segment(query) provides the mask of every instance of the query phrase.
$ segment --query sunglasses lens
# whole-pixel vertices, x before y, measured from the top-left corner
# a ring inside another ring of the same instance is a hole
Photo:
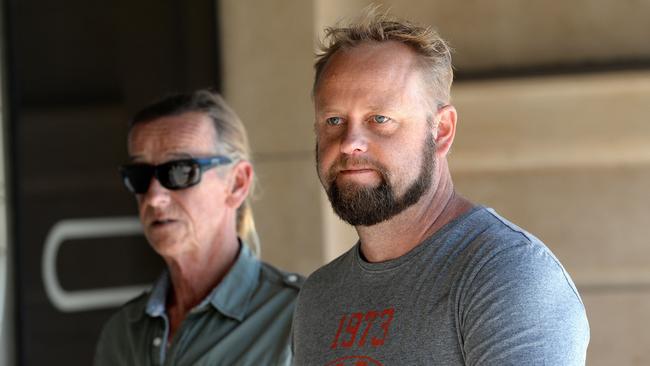
[[[141,194],[146,192],[154,172],[154,167],[149,165],[127,165],[123,166],[121,170],[124,184],[131,192]]]
[[[192,186],[198,183],[201,177],[201,173],[199,165],[192,161],[175,161],[164,164],[159,167],[159,176],[157,177],[160,181],[162,185],[169,189],[180,189]]]

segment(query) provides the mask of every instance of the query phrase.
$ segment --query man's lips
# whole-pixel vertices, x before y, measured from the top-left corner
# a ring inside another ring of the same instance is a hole
[[[348,169],[340,170],[338,174],[343,175],[351,175],[358,174],[371,173],[376,171],[374,169],[366,168],[355,168],[353,169]]]
[[[357,183],[365,182],[367,183],[374,182],[380,174],[376,169],[369,168],[365,167],[361,168],[353,168],[348,168],[339,170],[335,176],[335,181],[338,179],[339,183],[346,182],[359,182]]]
[[[165,225],[174,223],[177,221],[173,219],[155,219],[157,220],[152,220],[149,225],[151,227],[155,227],[153,228],[160,227],[165,226]]]

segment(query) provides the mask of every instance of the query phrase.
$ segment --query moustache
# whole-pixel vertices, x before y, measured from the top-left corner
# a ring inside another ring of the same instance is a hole
[[[328,171],[329,180],[332,184],[336,179],[339,173],[344,170],[357,169],[361,168],[366,169],[372,169],[378,172],[385,181],[388,176],[388,171],[385,166],[373,159],[366,157],[360,157],[342,156],[334,162]]]

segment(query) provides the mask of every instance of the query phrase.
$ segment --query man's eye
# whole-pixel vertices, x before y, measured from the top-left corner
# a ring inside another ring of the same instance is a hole
[[[377,123],[382,124],[387,122],[391,120],[389,117],[381,115],[374,115],[373,117],[373,121]]]
[[[342,121],[340,117],[330,117],[326,119],[326,123],[329,125],[337,125],[341,124]]]

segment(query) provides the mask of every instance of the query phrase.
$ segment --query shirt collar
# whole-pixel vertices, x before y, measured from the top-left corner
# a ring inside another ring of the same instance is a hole
[[[238,258],[224,278],[200,304],[191,311],[196,312],[204,310],[210,304],[223,314],[239,321],[243,320],[247,312],[250,299],[254,291],[257,287],[260,267],[260,263],[254,256],[246,244],[241,243]],[[167,294],[171,286],[169,274],[166,269],[157,280],[152,290],[146,305],[145,311],[149,316],[156,317],[165,315]]]
[[[145,307],[145,312],[149,315],[153,317],[163,316],[166,312],[165,306],[166,302],[167,294],[170,287],[170,278],[169,273],[166,268],[159,277],[155,283],[152,289]]]

